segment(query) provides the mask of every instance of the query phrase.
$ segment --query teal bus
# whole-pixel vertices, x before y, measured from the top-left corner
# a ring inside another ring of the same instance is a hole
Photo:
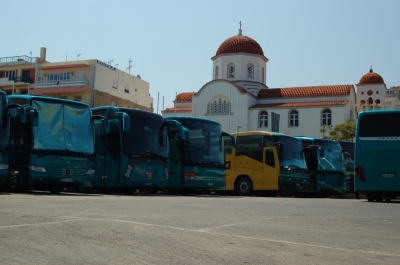
[[[336,195],[340,196],[346,192],[346,179],[344,157],[342,149],[340,145],[337,141],[325,139],[319,139],[310,137],[296,136],[296,138],[302,140],[303,149],[303,153],[306,160],[307,167],[310,175],[309,180],[309,191],[321,195]]]
[[[400,110],[378,110],[374,111],[368,111],[360,112],[358,116],[355,139],[355,172],[354,191],[364,195],[370,203],[374,201],[380,202],[384,200],[389,201],[400,195],[400,165],[399,161],[400,153]]]
[[[18,190],[30,188],[48,190],[52,193],[58,193],[67,187],[88,187],[92,186],[94,171],[93,159],[94,151],[94,132],[93,119],[98,118],[93,116],[89,105],[81,102],[35,95],[9,95],[8,99],[10,103],[21,105],[27,112],[25,124],[21,122],[18,113],[10,118],[10,150],[5,154],[0,154],[1,159],[8,164],[6,185],[14,187]]]
[[[8,100],[7,95],[4,91],[0,91],[0,153],[2,154],[0,157],[0,189],[4,188],[7,181],[8,169],[9,167],[7,159],[7,154],[10,148],[9,143],[10,130],[10,126],[9,122],[10,122],[9,116],[13,109],[16,109],[19,118],[21,123],[26,123],[26,115],[25,111],[23,107],[17,104],[8,104]]]
[[[170,146],[169,151],[168,169],[169,173],[168,187],[169,193],[178,193],[183,195],[187,195],[196,190],[213,190],[224,189],[226,185],[225,178],[226,171],[224,151],[224,145],[223,136],[231,137],[234,144],[235,142],[233,135],[222,131],[222,127],[218,122],[211,120],[202,118],[187,116],[172,116],[163,118],[167,121],[174,121],[183,126],[184,135],[186,135],[186,139],[182,139],[177,126],[170,123],[168,133]]]
[[[126,194],[132,194],[138,191],[148,194],[156,193],[167,189],[169,178],[167,161],[168,161],[169,146],[167,130],[169,124],[176,126],[179,137],[185,140],[185,136],[182,127],[179,123],[173,121],[169,122],[164,121],[161,115],[143,110],[111,106],[100,106],[92,109],[93,114],[103,116],[107,118],[110,128],[108,134],[100,123],[96,122],[95,147],[95,160],[94,189],[105,191],[115,191],[122,192]]]

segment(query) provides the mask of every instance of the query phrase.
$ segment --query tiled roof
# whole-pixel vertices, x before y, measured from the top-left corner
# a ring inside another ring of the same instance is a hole
[[[264,56],[263,50],[262,49],[260,45],[253,39],[249,37],[241,35],[237,35],[229,38],[224,41],[219,47],[216,53],[216,56],[221,54],[236,53],[242,52],[247,53],[256,54]]]
[[[321,86],[299,87],[282,88],[272,89],[261,89],[258,95],[258,98],[290,98],[307,97],[330,96],[350,95],[352,86],[353,85],[347,84],[345,85],[339,85]]]
[[[280,103],[262,104],[258,104],[251,107],[252,109],[255,108],[276,108],[295,107],[306,107],[329,106],[342,105],[346,105],[348,102],[348,100],[345,100],[341,101],[329,101],[309,102],[300,102]]]
[[[175,112],[188,111],[192,111],[192,108],[190,107],[176,107],[171,108],[167,108],[162,112],[173,112],[177,111]]]
[[[197,92],[185,92],[178,94],[176,97],[176,102],[190,102],[192,101],[192,97],[193,95],[197,95]]]
[[[70,64],[54,65],[50,65],[46,66],[38,67],[38,69],[45,70],[63,69],[72,68],[76,68],[89,67],[89,65],[84,63],[79,63],[81,64]]]
[[[373,72],[373,71],[371,68],[370,71],[361,77],[359,84],[379,84],[384,83],[384,81],[382,77],[378,74]]]

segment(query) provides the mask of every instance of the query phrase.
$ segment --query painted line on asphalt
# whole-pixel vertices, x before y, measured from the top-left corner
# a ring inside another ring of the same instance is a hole
[[[209,232],[209,230],[214,229],[216,229],[224,227],[228,227],[232,226],[241,225],[247,223],[254,222],[254,220],[249,220],[251,221],[247,221],[235,223],[223,225],[212,227],[211,227],[200,229],[193,230],[193,231],[202,232]],[[266,220],[271,219],[273,218],[264,218]]]
[[[58,222],[50,222],[29,224],[15,225],[4,226],[0,226],[0,229],[8,228],[21,227],[35,226],[57,224],[69,222],[83,221],[87,220],[92,221],[101,221],[114,222],[147,226],[172,229],[177,230],[190,232],[201,233],[231,237],[252,240],[262,241],[266,242],[279,243],[291,245],[295,245],[309,247],[343,251],[357,253],[386,256],[400,257],[400,254],[394,254],[378,252],[368,251],[349,249],[319,245],[297,242],[264,238],[253,237],[222,233],[208,231],[207,229],[218,228],[216,227],[207,228],[199,229],[190,229],[178,227],[154,224],[139,222],[122,220],[114,219],[104,219],[88,218],[76,217],[76,219],[60,221]],[[236,223],[234,224],[228,224],[219,227],[232,226],[241,223]]]
[[[275,243],[279,243],[291,245],[296,245],[316,248],[320,248],[334,250],[344,251],[348,252],[368,254],[375,255],[389,256],[396,257],[400,257],[400,254],[395,254],[378,252],[368,251],[349,249],[319,245],[317,245],[306,243],[297,242],[281,240],[253,237],[236,235],[230,234],[207,231],[204,229],[191,229],[169,226],[161,225],[146,223],[131,221],[122,220],[114,219],[102,219],[84,218],[80,219],[85,219],[93,221],[110,221],[123,223],[134,224],[157,227],[162,228],[167,228],[177,230],[192,232],[200,233],[204,233],[223,236],[230,237],[253,240],[269,242]],[[235,225],[234,223],[229,225]]]
[[[9,228],[23,227],[34,226],[48,225],[64,223],[69,222],[74,222],[80,220],[78,219],[75,219],[71,220],[67,220],[55,222],[48,222],[40,223],[24,224],[16,225],[0,226],[0,229]]]

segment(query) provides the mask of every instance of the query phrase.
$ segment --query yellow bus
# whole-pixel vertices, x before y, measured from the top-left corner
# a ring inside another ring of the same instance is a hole
[[[236,147],[234,147],[229,138],[224,138],[225,150],[225,159],[227,167],[226,176],[226,191],[232,191],[241,196],[250,196],[254,191],[263,192],[269,192],[275,195],[278,191],[284,196],[290,196],[295,193],[308,191],[309,177],[306,164],[302,152],[302,142],[294,137],[279,133],[263,131],[247,131],[243,132],[232,133],[236,140]]]

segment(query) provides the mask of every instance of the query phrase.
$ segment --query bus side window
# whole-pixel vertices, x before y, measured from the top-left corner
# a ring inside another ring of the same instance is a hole
[[[273,149],[269,149],[265,150],[265,164],[271,166],[271,167],[275,167],[275,163]]]

